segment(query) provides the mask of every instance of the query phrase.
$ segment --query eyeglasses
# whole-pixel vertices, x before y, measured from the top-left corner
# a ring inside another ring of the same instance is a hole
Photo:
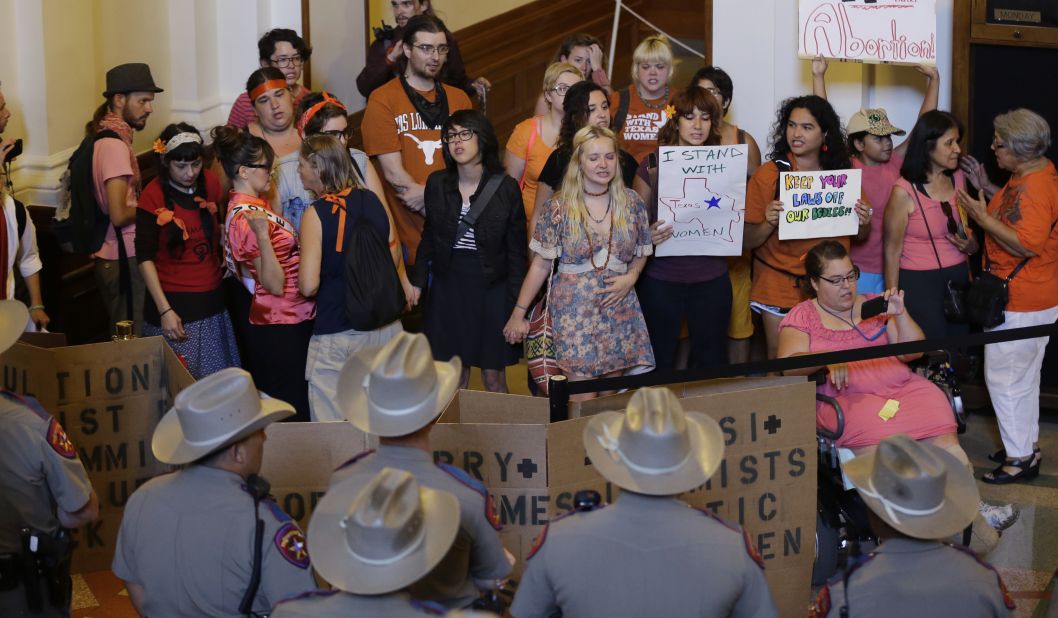
[[[345,130],[328,130],[326,131],[320,131],[319,134],[322,135],[326,135],[334,138],[338,140],[343,141],[347,139],[347,134]]]
[[[549,90],[555,92],[558,96],[563,97],[566,95],[571,86],[566,84],[559,84]]]
[[[442,138],[445,143],[460,142],[464,142],[468,141],[474,137],[475,132],[469,129],[464,129],[457,132],[450,132],[443,135]]]
[[[447,45],[443,45],[437,46],[425,44],[416,44],[411,46],[421,51],[425,56],[432,56],[436,53],[440,56],[445,56],[449,53],[450,47]]]
[[[993,150],[998,150],[1007,148],[1007,147],[1004,143],[999,142],[994,139],[992,142],[991,146]]]
[[[860,271],[858,267],[854,266],[853,270],[844,276],[832,277],[831,278],[825,277],[819,277],[819,279],[827,282],[834,286],[839,287],[846,283],[850,284],[850,285],[858,280],[860,276]]]
[[[947,217],[947,228],[950,234],[957,234],[959,231],[959,226],[954,217],[952,207],[950,203],[946,201],[940,203],[943,214]]]
[[[300,67],[303,63],[303,58],[299,55],[295,55],[291,56],[283,56],[271,59],[271,63],[276,67],[281,68],[286,68],[291,66]]]
[[[261,169],[270,170],[272,166],[266,163],[255,163],[251,164],[247,163],[245,164],[241,164],[239,166],[254,169]]]

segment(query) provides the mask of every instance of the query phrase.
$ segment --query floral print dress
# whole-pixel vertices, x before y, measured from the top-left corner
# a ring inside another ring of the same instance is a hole
[[[614,230],[611,254],[607,250],[608,235],[599,234],[586,225],[586,232],[573,237],[566,228],[564,219],[565,207],[555,198],[543,204],[529,249],[545,258],[558,261],[558,272],[553,275],[549,304],[553,324],[557,363],[566,375],[597,377],[612,372],[641,373],[652,369],[655,363],[647,329],[634,288],[615,306],[603,308],[601,289],[608,288],[607,279],[625,273],[630,262],[637,257],[650,255],[652,251],[646,206],[636,193],[626,189],[632,209],[628,230],[623,235]],[[596,272],[591,260],[594,252],[594,264],[607,266]]]

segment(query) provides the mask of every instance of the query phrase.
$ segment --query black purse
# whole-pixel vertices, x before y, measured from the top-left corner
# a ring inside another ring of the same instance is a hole
[[[1005,316],[1004,312],[1009,300],[1009,283],[1028,262],[1029,258],[1022,260],[1005,279],[990,273],[991,264],[985,251],[985,271],[976,276],[970,285],[966,294],[966,308],[969,321],[986,328],[991,328],[1005,323]]]
[[[949,278],[945,283],[945,287],[943,299],[943,313],[947,321],[953,323],[965,323],[968,317],[966,298],[970,282],[964,281],[955,281]],[[926,214],[923,209],[916,189],[912,186],[912,193],[927,229],[927,233],[937,261],[939,269],[943,269],[931,231]]]

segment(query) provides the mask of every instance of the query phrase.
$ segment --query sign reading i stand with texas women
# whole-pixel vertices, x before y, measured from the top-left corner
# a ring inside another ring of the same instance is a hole
[[[698,255],[703,256],[736,256],[742,253],[748,147],[744,145],[677,147],[668,146],[659,148],[658,179],[658,219],[673,227],[673,236],[655,247],[657,257]]]
[[[859,220],[854,206],[861,196],[861,171],[856,169],[803,172],[782,172],[779,179],[780,199],[784,207],[780,214],[778,231],[780,240],[825,238],[857,235]]]

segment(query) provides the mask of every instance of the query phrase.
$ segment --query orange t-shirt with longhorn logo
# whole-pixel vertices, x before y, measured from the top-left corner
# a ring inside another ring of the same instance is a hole
[[[404,169],[417,183],[425,185],[427,177],[433,172],[444,168],[440,126],[428,127],[409,99],[397,77],[372,92],[365,111],[361,127],[365,152],[371,156],[400,152]],[[422,233],[424,217],[405,208],[390,184],[385,182],[386,197],[395,222],[399,238],[407,250],[407,264],[412,265]],[[444,89],[447,97],[449,113],[473,107],[465,92],[444,84]],[[427,92],[417,91],[428,101],[436,100],[436,92],[432,90]]]
[[[642,161],[647,155],[656,150],[658,131],[669,121],[663,108],[670,102],[664,98],[649,100],[650,107],[640,96],[637,88],[633,85],[628,88],[630,98],[627,114],[619,136],[623,147],[636,159],[637,163]],[[609,106],[612,120],[616,115],[620,99],[620,91],[614,91],[610,96]]]

